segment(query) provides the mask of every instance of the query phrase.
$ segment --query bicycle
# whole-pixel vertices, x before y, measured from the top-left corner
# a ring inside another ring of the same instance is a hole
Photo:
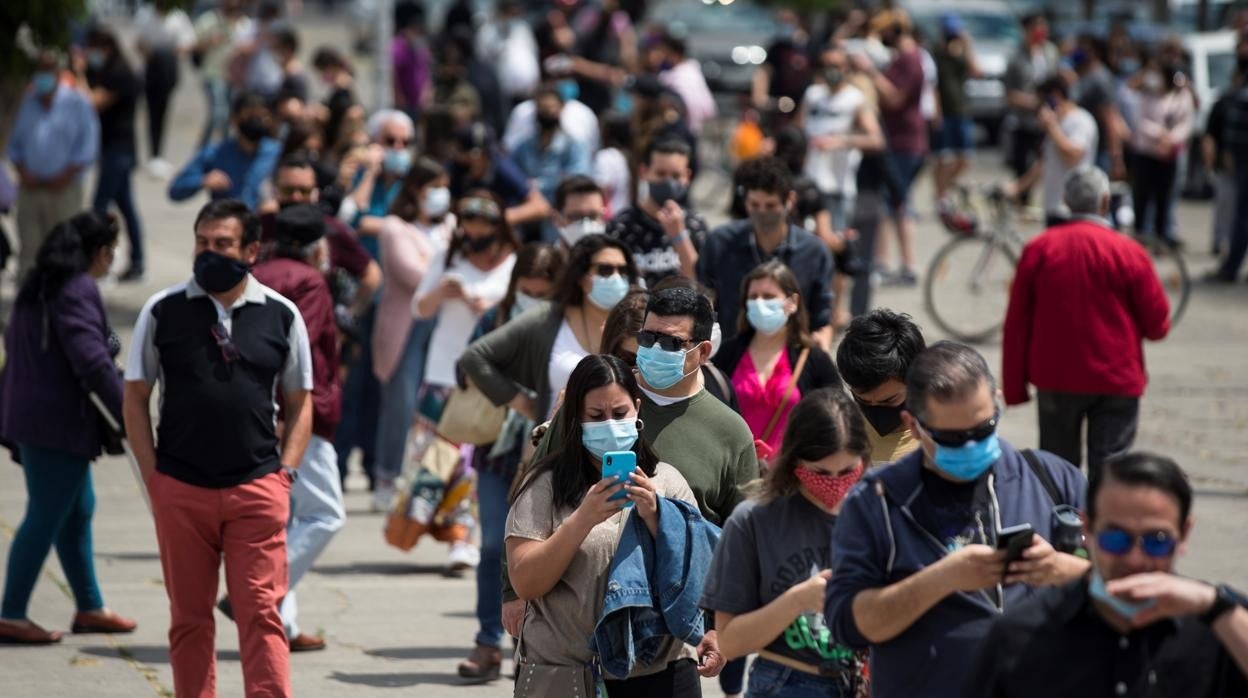
[[[984,343],[996,338],[1003,326],[1015,269],[1026,239],[1014,224],[1010,199],[998,184],[980,187],[989,208],[989,224],[985,229],[967,188],[956,188],[952,202],[941,207],[940,218],[946,230],[955,236],[937,251],[930,264],[924,282],[924,307],[940,329],[955,339],[967,343]],[[1190,296],[1191,282],[1185,261],[1177,250],[1155,239],[1143,240],[1135,238],[1147,249],[1170,303],[1172,328],[1181,320]],[[1113,195],[1121,199],[1120,189]],[[1111,210],[1117,210],[1117,205],[1111,204]]]

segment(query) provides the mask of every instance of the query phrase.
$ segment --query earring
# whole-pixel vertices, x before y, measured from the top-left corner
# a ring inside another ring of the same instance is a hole
[[[636,421],[636,427],[639,432],[644,431],[645,426],[644,421],[639,418]]]

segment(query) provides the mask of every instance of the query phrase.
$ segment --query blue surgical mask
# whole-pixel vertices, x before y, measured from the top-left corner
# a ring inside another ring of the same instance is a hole
[[[1094,566],[1089,586],[1089,595],[1094,599],[1108,606],[1117,614],[1127,620],[1131,620],[1141,612],[1156,604],[1155,598],[1140,602],[1130,602],[1112,595],[1107,592],[1104,578]]]
[[[38,95],[45,96],[53,92],[57,86],[57,75],[53,72],[40,72],[35,75],[32,81],[32,85],[34,90]]]
[[[514,308],[517,315],[525,312],[536,305],[540,300],[521,291],[517,291],[514,298]]]
[[[611,310],[627,295],[629,288],[628,280],[619,274],[614,274],[608,277],[594,276],[592,282],[592,287],[588,297],[594,305],[603,310]]]
[[[582,442],[587,451],[600,461],[606,453],[614,451],[630,451],[638,438],[637,424],[635,419],[628,419],[612,420],[582,423]]]
[[[393,175],[403,175],[407,173],[411,163],[411,152],[405,149],[387,149],[384,155],[382,166],[386,173]]]
[[[664,390],[670,388],[692,373],[684,371],[684,361],[688,350],[673,352],[666,351],[656,344],[649,347],[639,347],[637,354],[637,366],[642,377],[649,386],[658,390]],[[696,366],[694,371],[699,370]]]
[[[937,444],[933,460],[936,467],[947,475],[962,481],[972,481],[984,474],[1000,457],[1002,452],[998,436],[994,431],[992,435],[980,441],[970,441],[959,447],[950,447]]]
[[[749,323],[755,330],[764,335],[770,336],[782,329],[788,321],[789,315],[785,310],[785,299],[752,299],[747,301],[746,315]]]
[[[106,60],[106,56],[100,51],[96,49],[88,49],[86,52],[86,58],[88,66],[93,69],[98,69],[104,67]]]

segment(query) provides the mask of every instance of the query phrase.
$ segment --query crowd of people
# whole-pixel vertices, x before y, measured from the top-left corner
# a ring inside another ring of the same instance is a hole
[[[346,522],[342,494],[356,450],[388,543],[407,550],[425,536],[447,545],[447,574],[475,569],[477,634],[457,673],[471,682],[500,679],[509,635],[516,638],[515,695],[700,696],[700,679],[716,676],[726,696],[1016,696],[1047,692],[1052,680],[1084,694],[1237,696],[1248,693],[1248,600],[1234,590],[1174,575],[1174,560],[1192,533],[1192,488],[1175,460],[1132,449],[1145,376],[1141,342],[1165,337],[1170,309],[1145,250],[1110,224],[1111,178],[1132,178],[1136,220],[1171,242],[1175,172],[1195,106],[1170,43],[1131,67],[1127,48],[1088,36],[1055,48],[1041,16],[1026,17],[1024,46],[1007,74],[1016,196],[1041,183],[1049,229],[1026,246],[1010,296],[1001,381],[971,346],[927,340],[910,317],[870,304],[872,282],[915,283],[911,187],[932,150],[938,198],[956,188],[974,141],[960,83],[979,72],[971,37],[954,14],[926,46],[903,11],[853,12],[817,33],[792,11],[749,95],[763,138],[736,137],[731,221],[712,228],[692,205],[701,135],[719,108],[683,37],[645,25],[644,2],[562,2],[537,15],[506,0],[482,23],[467,0],[453,2],[435,33],[418,2],[395,7],[393,108],[367,111],[357,98],[352,60],[332,46],[311,52],[324,100],[316,101],[283,2],[224,0],[194,20],[159,3],[137,22],[143,77],[131,68],[115,28],[90,24],[69,65],[45,50],[19,110],[7,153],[18,172],[19,284],[0,377],[0,433],[25,471],[29,508],[10,550],[0,622],[0,641],[53,644],[62,638],[26,617],[31,591],[54,545],[77,603],[73,632],[132,632],[136,623],[105,607],[92,564],[90,463],[104,452],[132,456],[151,502],[170,613],[170,657],[178,696],[215,696],[214,612],[236,621],[247,696],[289,696],[292,653],[325,648],[325,638],[301,631],[295,588]],[[130,180],[138,162],[134,106],[147,99],[151,175],[166,177],[171,201],[208,198],[194,217],[191,277],[152,296],[140,311],[124,360],[96,282],[111,273],[123,225],[130,245],[122,282],[145,278],[143,231]],[[197,152],[177,171],[161,157],[165,118],[184,54],[203,77],[206,122]],[[1043,450],[1016,448],[998,436],[1005,405],[1028,401],[1036,387]],[[1216,153],[1247,173],[1248,96],[1222,107],[1227,131]],[[1224,241],[1236,276],[1248,229],[1237,219]],[[83,213],[83,175],[99,166],[93,210]],[[894,231],[901,262],[891,270],[880,223]],[[228,593],[217,597],[222,560]]]

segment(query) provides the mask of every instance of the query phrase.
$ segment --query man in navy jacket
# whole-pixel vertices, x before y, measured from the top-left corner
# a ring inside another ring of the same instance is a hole
[[[992,620],[1042,587],[1060,585],[1080,578],[1088,569],[1088,561],[1053,549],[1054,508],[1063,504],[1082,509],[1087,482],[1074,466],[1048,453],[1036,452],[1034,466],[1018,451],[999,439],[1000,397],[987,363],[973,348],[941,341],[918,355],[907,377],[906,425],[921,442],[921,449],[882,469],[869,473],[847,498],[836,525],[826,615],[835,640],[851,646],[871,646],[872,694],[877,697],[960,697],[977,647]],[[1005,553],[996,548],[1001,530],[1030,522],[1035,533],[1021,559],[1006,565]]]

